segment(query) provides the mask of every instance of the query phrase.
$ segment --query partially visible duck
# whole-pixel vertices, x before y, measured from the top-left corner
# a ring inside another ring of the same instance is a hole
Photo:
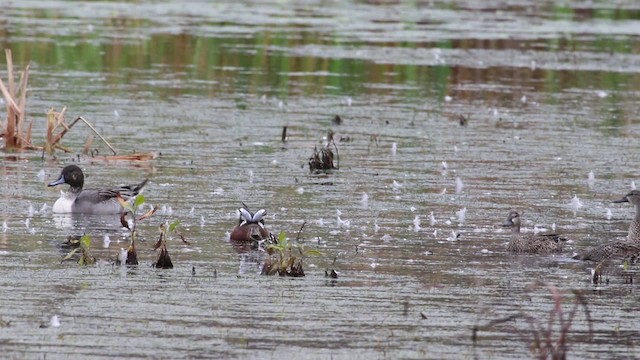
[[[545,254],[561,252],[567,239],[557,234],[524,234],[520,232],[521,223],[519,215],[517,211],[511,211],[503,226],[507,227],[511,227],[511,237],[507,249],[509,252],[518,253]]]
[[[239,209],[239,221],[237,226],[233,230],[230,235],[230,239],[234,241],[257,241],[265,239],[269,236],[269,232],[266,228],[264,222],[264,218],[267,213],[265,209],[261,209],[254,213],[252,213],[245,207]]]
[[[589,260],[599,262],[609,259],[631,259],[633,262],[640,257],[640,191],[634,190],[618,200],[614,200],[613,203],[622,203],[627,202],[635,205],[635,216],[630,225],[626,240],[615,241],[610,242],[593,247],[579,254],[572,257],[577,260]]]
[[[84,175],[81,169],[75,165],[69,165],[64,167],[59,178],[55,181],[48,184],[49,187],[63,184],[67,184],[70,186],[68,191],[62,193],[61,197],[54,203],[52,210],[55,213],[72,213],[95,214],[119,214],[123,209],[121,205],[117,200],[117,196],[120,195],[126,199],[138,195],[148,180],[147,178],[137,185],[133,185],[98,189],[83,189],[84,183]]]
[[[627,202],[633,204],[635,208],[635,214],[634,218],[630,224],[627,237],[628,242],[636,243],[640,244],[640,191],[636,190],[633,190],[619,200],[614,200],[613,203],[622,203]]]

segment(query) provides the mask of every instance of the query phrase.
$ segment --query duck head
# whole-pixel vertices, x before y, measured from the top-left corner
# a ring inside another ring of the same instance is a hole
[[[520,232],[520,225],[521,225],[519,213],[516,211],[511,211],[508,216],[506,221],[502,224],[502,226],[507,227],[511,227],[513,232]]]
[[[74,165],[69,165],[64,167],[58,179],[48,184],[49,187],[55,186],[63,184],[69,184],[72,189],[82,189],[84,182],[84,176],[82,170],[78,166]]]
[[[621,203],[628,202],[636,206],[640,205],[640,191],[636,190],[632,190],[626,195],[622,198],[617,200],[614,200],[613,203]]]
[[[264,224],[264,217],[267,213],[265,209],[261,209],[254,213],[251,213],[247,208],[239,208],[239,222],[230,235],[230,239],[236,241],[256,241],[264,239],[268,237],[269,233]]]

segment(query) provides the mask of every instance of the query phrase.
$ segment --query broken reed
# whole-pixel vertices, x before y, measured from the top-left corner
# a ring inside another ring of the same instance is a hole
[[[3,128],[4,133],[2,135],[5,141],[5,150],[24,149],[36,149],[31,143],[31,135],[33,122],[24,130],[27,85],[29,74],[29,70],[30,64],[28,64],[20,75],[20,79],[17,86],[14,78],[12,54],[10,49],[6,49],[5,53],[7,64],[7,86],[0,78],[0,90],[4,98],[7,109],[6,119]]]

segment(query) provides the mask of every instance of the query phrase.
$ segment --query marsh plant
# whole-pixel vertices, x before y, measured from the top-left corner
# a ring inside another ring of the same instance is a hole
[[[530,348],[535,358],[542,360],[550,359],[557,360],[566,359],[569,349],[568,342],[569,332],[579,310],[582,307],[589,330],[588,337],[592,337],[593,331],[591,315],[584,296],[577,290],[571,290],[572,298],[556,287],[552,285],[539,281],[530,286],[530,291],[546,288],[550,293],[553,303],[552,309],[547,314],[532,314],[522,310],[507,317],[493,320],[482,326],[474,326],[472,333],[472,338],[474,346],[479,340],[479,332],[492,330],[502,326],[507,326],[510,333],[518,334],[530,344]],[[527,324],[526,329],[515,327],[513,323],[521,319]],[[569,299],[568,310],[565,303]]]
[[[130,243],[127,252],[127,256],[125,262],[126,265],[138,265],[137,254],[135,247],[135,243],[137,238],[137,227],[140,222],[151,217],[157,211],[157,207],[154,207],[145,213],[138,215],[142,210],[142,205],[145,204],[145,198],[141,193],[134,198],[133,202],[129,202],[119,195],[117,198],[124,209],[120,219],[122,226],[130,230]]]
[[[65,245],[75,248],[67,254],[62,260],[62,262],[73,258],[78,255],[77,263],[81,266],[89,265],[93,265],[96,260],[90,253],[91,240],[89,235],[86,234],[80,237],[69,237],[65,243]]]
[[[326,173],[339,168],[339,164],[338,149],[333,139],[333,135],[330,131],[327,144],[319,149],[315,147],[312,155],[309,159],[308,163],[310,172],[315,173],[320,173],[324,172]],[[338,166],[334,165],[334,156],[336,158]],[[335,150],[335,155],[334,152],[334,148]]]
[[[306,257],[313,256],[322,256],[321,252],[315,249],[310,249],[299,243],[299,235],[305,225],[303,224],[295,241],[290,241],[287,237],[285,232],[279,232],[277,239],[270,233],[270,242],[265,249],[269,256],[265,261],[261,273],[263,275],[273,275],[277,274],[281,276],[296,277],[305,277],[303,266],[303,262]]]
[[[167,249],[167,241],[171,233],[172,234],[178,235],[184,244],[189,244],[183,235],[178,231],[179,221],[175,221],[170,224],[168,222],[160,224],[160,234],[159,238],[154,247],[155,250],[159,250],[158,259],[153,265],[154,267],[164,269],[172,269],[173,265]]]

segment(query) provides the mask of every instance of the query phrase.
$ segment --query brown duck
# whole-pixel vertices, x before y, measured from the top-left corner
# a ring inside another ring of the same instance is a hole
[[[507,219],[503,226],[507,227],[511,227],[511,238],[508,245],[507,250],[514,253],[545,254],[561,252],[567,239],[557,234],[524,234],[520,232],[521,223],[519,215],[517,211],[511,211],[509,214]]]
[[[633,262],[640,257],[640,191],[634,189],[621,199],[612,202],[619,203],[627,202],[634,205],[636,211],[635,216],[630,225],[628,234],[625,240],[614,241],[599,245],[587,250],[584,252],[573,257],[578,260],[589,260],[598,262],[609,259],[629,259]]]

